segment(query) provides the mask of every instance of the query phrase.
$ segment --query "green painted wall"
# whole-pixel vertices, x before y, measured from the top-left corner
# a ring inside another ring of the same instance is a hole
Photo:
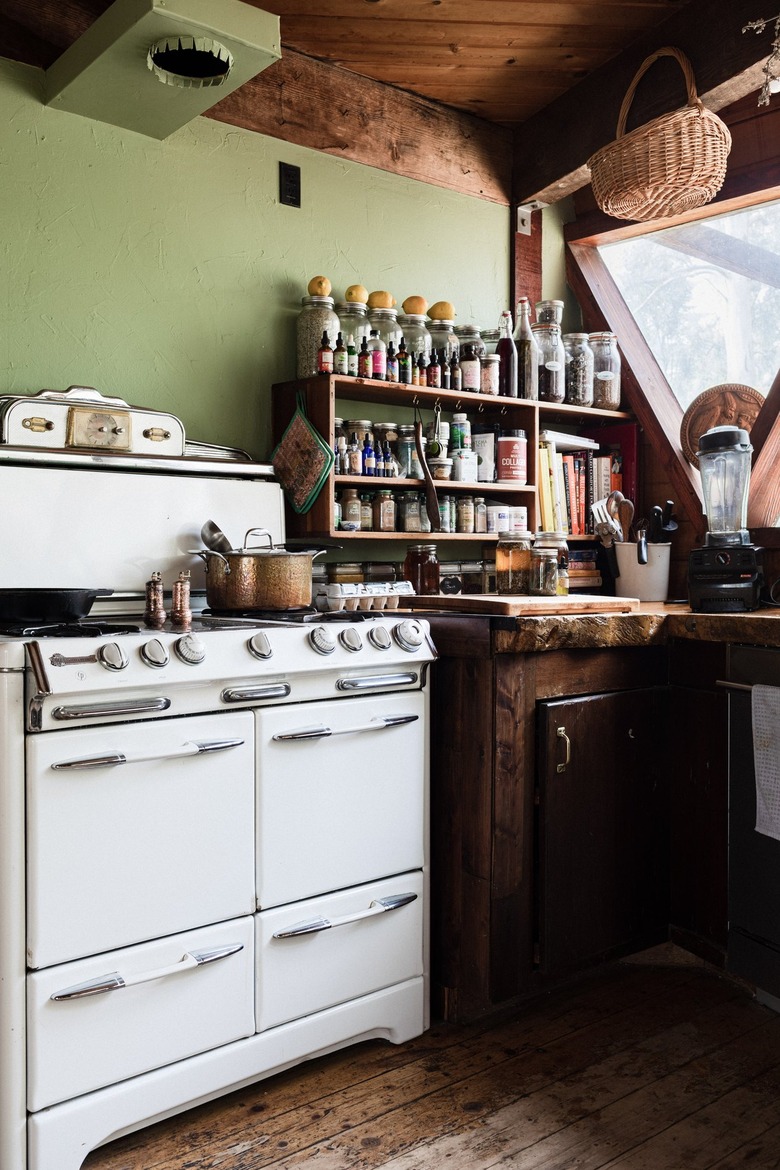
[[[200,118],[162,142],[74,115],[47,109],[41,102],[42,72],[0,59],[0,393],[23,393],[84,383],[139,405],[168,409],[182,418],[191,439],[243,446],[259,459],[268,457],[270,385],[295,375],[295,319],[309,276],[328,274],[338,295],[353,282],[391,290],[400,303],[410,293],[454,301],[460,321],[494,328],[510,287],[509,209]],[[303,207],[299,210],[278,205],[278,160],[302,167]]]

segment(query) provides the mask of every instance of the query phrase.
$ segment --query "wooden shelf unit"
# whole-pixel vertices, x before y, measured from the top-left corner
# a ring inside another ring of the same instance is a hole
[[[344,416],[335,406],[340,402],[358,402],[412,410],[419,407],[427,424],[437,404],[448,413],[465,412],[473,422],[495,422],[503,427],[524,429],[528,443],[528,484],[522,485],[441,481],[436,488],[449,494],[479,495],[511,501],[527,506],[530,531],[536,530],[538,512],[536,483],[537,471],[536,453],[540,431],[579,423],[589,427],[633,418],[629,413],[534,401],[487,396],[469,392],[438,389],[341,376],[323,376],[277,384],[272,387],[272,423],[274,444],[279,442],[295,410],[299,393],[303,395],[309,420],[326,440],[334,444],[335,418]],[[358,487],[368,491],[386,487],[395,490],[423,490],[422,481],[414,479],[385,479],[333,474],[308,513],[300,515],[287,508],[287,532],[290,539],[347,540],[421,540],[420,532],[346,532],[336,529],[334,519],[334,492],[342,487]],[[496,541],[497,534],[425,533],[424,538],[433,541]]]

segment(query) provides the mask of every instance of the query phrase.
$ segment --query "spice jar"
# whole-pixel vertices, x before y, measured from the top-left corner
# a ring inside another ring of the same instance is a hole
[[[402,493],[399,508],[399,526],[402,531],[411,532],[421,532],[421,510],[420,495],[416,492],[410,491]]]
[[[612,410],[619,410],[621,399],[621,360],[617,345],[616,334],[609,332],[592,333],[589,338],[594,354],[594,391],[593,406],[601,409]]]
[[[456,508],[456,532],[468,534],[474,533],[475,529],[475,508],[473,496],[462,496],[457,499]]]
[[[580,406],[589,406],[593,405],[594,387],[594,355],[586,333],[572,333],[563,336],[565,355],[565,401],[570,404]]]
[[[474,502],[474,516],[475,522],[474,529],[475,533],[487,533],[487,505],[484,497],[475,497]]]
[[[563,403],[565,396],[565,352],[561,338],[560,326],[554,323],[534,323],[531,328],[539,349],[538,366],[538,397],[540,401]]]
[[[342,492],[341,503],[342,511],[341,528],[345,531],[361,531],[361,502],[357,489],[353,488],[347,488]]]
[[[553,549],[556,555],[558,573],[557,588],[557,594],[563,596],[569,595],[569,575],[568,571],[569,559],[569,551],[566,536],[563,532],[539,532],[535,538],[535,547]]]
[[[495,556],[497,592],[502,595],[515,594],[528,594],[530,587],[530,575],[532,540],[531,533],[501,532],[497,543]]]
[[[439,592],[440,574],[440,568],[435,544],[418,544],[409,546],[403,566],[403,578],[411,582],[417,595],[431,595]]]
[[[375,531],[384,532],[393,532],[396,528],[396,504],[391,490],[381,490],[375,493],[373,501],[373,527]]]
[[[334,312],[334,299],[329,296],[304,296],[301,301],[302,308],[298,316],[296,325],[297,345],[297,378],[311,377],[318,375],[318,354],[324,332],[334,343],[341,328],[338,315]]]
[[[557,564],[557,554],[555,549],[535,546],[531,551],[530,580],[530,594],[538,596],[555,596],[557,592],[558,569]]]
[[[483,355],[480,359],[480,391],[482,394],[498,396],[499,392],[499,378],[500,356],[496,353]]]

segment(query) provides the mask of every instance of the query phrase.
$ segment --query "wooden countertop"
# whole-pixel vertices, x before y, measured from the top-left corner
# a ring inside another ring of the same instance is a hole
[[[616,647],[636,647],[664,644],[671,639],[684,639],[718,643],[739,643],[780,648],[780,609],[765,608],[745,614],[694,614],[687,604],[641,603],[635,611],[628,613],[547,614],[540,616],[503,617],[459,616],[435,612],[435,599],[431,598],[431,613],[416,608],[415,616],[430,618],[435,642],[437,627],[455,633],[460,622],[469,625],[472,639],[479,623],[487,639],[489,629],[493,653],[525,653],[564,649],[592,649]]]

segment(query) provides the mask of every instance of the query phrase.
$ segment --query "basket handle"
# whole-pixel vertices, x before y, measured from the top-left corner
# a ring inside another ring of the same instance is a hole
[[[683,73],[687,90],[687,105],[703,111],[704,107],[697,94],[693,69],[688,57],[679,49],[670,46],[666,46],[659,49],[645,59],[637,72],[626,93],[620,109],[617,126],[616,139],[620,139],[624,135],[626,123],[630,107],[639,82],[652,64],[661,57],[668,56],[678,61]]]

